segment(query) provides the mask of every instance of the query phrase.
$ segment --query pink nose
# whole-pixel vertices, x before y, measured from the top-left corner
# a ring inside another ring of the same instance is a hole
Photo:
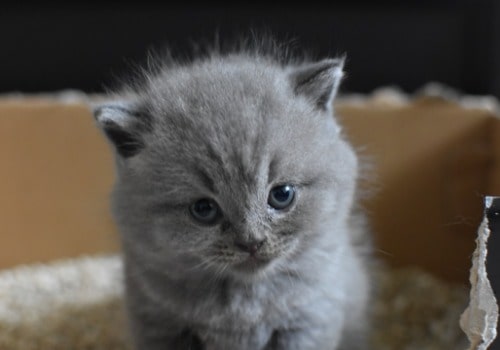
[[[260,240],[256,241],[235,241],[234,243],[236,247],[245,252],[247,252],[253,255],[262,247],[265,241],[266,240]]]

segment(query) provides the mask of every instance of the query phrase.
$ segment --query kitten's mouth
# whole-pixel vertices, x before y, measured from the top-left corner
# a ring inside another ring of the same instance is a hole
[[[249,273],[255,272],[261,270],[267,266],[270,262],[270,259],[261,258],[256,256],[250,255],[244,260],[234,265],[234,268],[239,271]]]

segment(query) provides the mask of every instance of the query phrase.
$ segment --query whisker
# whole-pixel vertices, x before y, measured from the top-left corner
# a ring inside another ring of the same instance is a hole
[[[191,271],[199,269],[203,269],[205,270],[211,268],[209,267],[213,267],[217,259],[217,257],[210,257],[208,258],[203,260],[199,263],[191,267],[190,267],[189,271]]]
[[[378,248],[376,248],[375,251],[379,253],[381,253],[386,256],[393,257],[394,257],[394,254],[391,253],[382,249]]]

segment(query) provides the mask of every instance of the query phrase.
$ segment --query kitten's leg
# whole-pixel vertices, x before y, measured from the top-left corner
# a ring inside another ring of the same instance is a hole
[[[366,337],[362,334],[361,335],[351,334],[350,336],[344,337],[338,350],[368,350],[369,348],[368,342]]]
[[[159,318],[145,313],[134,313],[133,310],[129,316],[130,328],[135,345],[135,349],[140,350],[203,350],[204,346],[198,337],[188,328],[177,322],[163,318]]]
[[[264,350],[332,350],[337,349],[340,337],[333,329],[327,336],[320,329],[309,328],[311,329],[291,330],[280,330],[274,331],[272,336],[269,342],[266,346]]]
[[[177,317],[151,298],[145,291],[146,282],[155,281],[153,275],[146,276],[143,270],[137,269],[133,269],[138,265],[125,263],[125,280],[126,286],[125,301],[130,331],[135,350],[203,350],[202,342],[191,330],[188,325]]]
[[[369,349],[369,340],[368,331],[366,325],[361,323],[353,327],[351,327],[343,332],[341,342],[338,350],[365,350]]]

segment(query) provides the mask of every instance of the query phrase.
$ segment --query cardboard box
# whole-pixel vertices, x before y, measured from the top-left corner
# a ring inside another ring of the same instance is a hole
[[[0,175],[0,223],[0,269],[26,263],[47,262],[55,259],[116,250],[118,246],[115,228],[109,213],[109,194],[113,181],[113,159],[105,141],[93,124],[93,119],[83,99],[67,102],[57,98],[4,98],[0,100],[0,157],[2,161]]]
[[[437,275],[453,281],[467,281],[477,228],[482,218],[484,194],[500,194],[500,121],[491,108],[470,107],[439,97],[422,97],[406,102],[403,97],[386,92],[365,100],[343,99],[338,101],[336,109],[345,131],[369,166],[364,172],[364,187],[369,193],[365,204],[372,226],[380,258],[395,266],[417,265]],[[0,223],[0,269],[22,264],[47,261],[86,254],[115,251],[118,246],[116,231],[110,216],[108,195],[114,179],[113,161],[108,145],[95,126],[84,95],[64,95],[58,96],[5,97],[0,100],[0,157],[2,164],[0,175]]]

